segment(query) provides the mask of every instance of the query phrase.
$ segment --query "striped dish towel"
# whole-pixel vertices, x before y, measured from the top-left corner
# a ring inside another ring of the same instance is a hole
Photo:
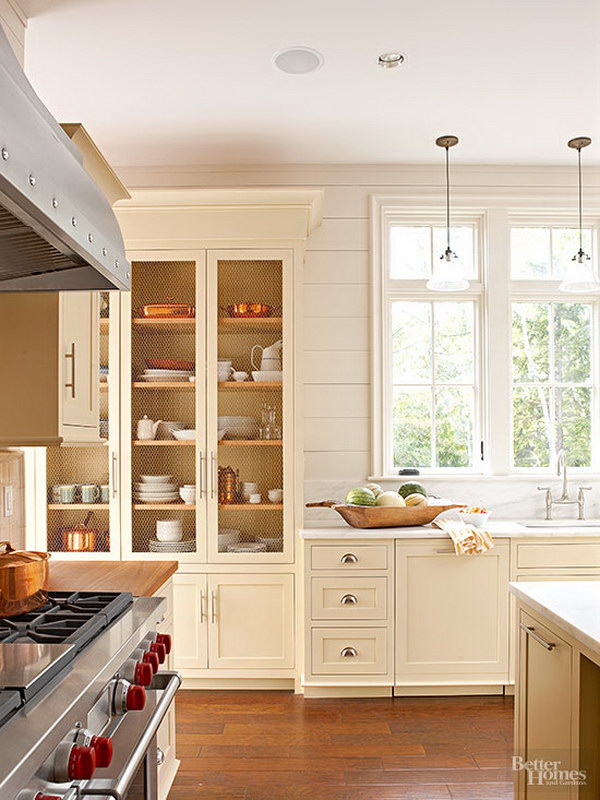
[[[492,538],[489,532],[482,528],[466,524],[460,520],[456,520],[448,518],[445,518],[441,515],[433,521],[433,525],[439,528],[447,533],[453,541],[456,555],[469,555],[480,554],[490,550],[494,546]]]

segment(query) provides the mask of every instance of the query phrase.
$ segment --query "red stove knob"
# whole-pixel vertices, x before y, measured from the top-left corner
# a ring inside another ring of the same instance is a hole
[[[162,643],[156,642],[152,642],[149,646],[149,651],[156,654],[158,658],[159,664],[163,664],[166,660],[167,651],[165,645]]]
[[[172,649],[172,638],[170,634],[165,634],[159,633],[156,637],[156,642],[164,645],[166,650],[166,654],[170,654]]]
[[[70,752],[69,756],[67,772],[69,780],[88,780],[92,778],[96,767],[96,755],[95,750],[91,747],[77,745],[73,745]]]
[[[55,795],[50,795],[42,793],[37,793],[33,799],[34,800],[62,800],[61,796]]]
[[[131,685],[127,690],[125,702],[126,710],[144,710],[146,699],[146,692],[144,687],[140,685]]]
[[[112,738],[103,736],[93,736],[90,743],[90,747],[95,751],[96,761],[96,767],[105,768],[109,766],[112,760],[113,750]]]
[[[153,674],[157,674],[159,667],[159,658],[157,654],[153,652],[146,652],[143,656],[143,662],[150,664]]]
[[[136,662],[134,676],[134,683],[141,686],[146,687],[151,685],[153,678],[153,670],[151,664],[144,662]]]

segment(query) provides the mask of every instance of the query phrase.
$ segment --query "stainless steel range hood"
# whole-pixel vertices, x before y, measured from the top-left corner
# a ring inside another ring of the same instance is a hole
[[[19,64],[0,26],[0,291],[130,290],[130,266],[125,257],[123,239],[115,216],[109,202],[83,167],[79,152],[35,93]]]

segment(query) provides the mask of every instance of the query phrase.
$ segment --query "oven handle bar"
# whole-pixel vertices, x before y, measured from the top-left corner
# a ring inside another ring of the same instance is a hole
[[[125,768],[119,777],[113,780],[101,782],[114,785],[100,786],[101,781],[94,781],[97,787],[79,787],[79,796],[111,797],[115,800],[125,800],[130,785],[137,772],[156,733],[166,715],[175,695],[181,684],[181,677],[179,673],[174,671],[161,671],[155,675],[151,689],[162,691],[162,695],[151,718],[142,736],[138,742]]]

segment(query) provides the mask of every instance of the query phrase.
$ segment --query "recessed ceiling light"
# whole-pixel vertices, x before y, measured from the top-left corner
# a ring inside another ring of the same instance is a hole
[[[380,67],[385,68],[393,68],[398,66],[405,62],[405,56],[398,52],[388,52],[381,54],[378,58],[378,63]]]
[[[321,67],[324,60],[322,54],[315,50],[310,48],[301,46],[288,48],[280,51],[273,56],[273,62],[277,68],[286,73],[291,74],[306,74],[315,71]]]

